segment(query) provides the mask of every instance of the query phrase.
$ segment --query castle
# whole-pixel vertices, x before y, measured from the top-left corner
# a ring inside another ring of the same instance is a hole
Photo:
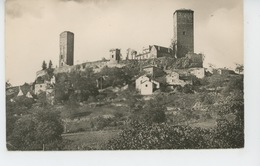
[[[174,58],[176,59],[187,58],[189,62],[195,64],[191,67],[196,67],[202,69],[203,67],[203,58],[202,54],[195,54],[194,51],[194,16],[193,18],[194,11],[187,9],[176,10],[173,14],[173,46],[172,48],[155,45],[149,45],[149,47],[143,49],[142,53],[136,54],[131,54],[131,59],[128,55],[128,60],[137,60],[154,59],[164,57]],[[122,63],[121,50],[117,48],[109,50],[110,54],[109,56],[109,60],[105,60],[92,62],[87,62],[82,64],[74,65],[74,33],[67,31],[65,31],[60,34],[60,46],[59,63],[59,67],[54,69],[54,74],[73,71],[84,70],[86,66],[93,68],[95,72],[99,72],[104,66],[111,67],[122,67],[126,65]],[[42,85],[35,85],[35,94],[37,94],[41,91],[46,91],[47,86],[42,84],[49,83],[42,81],[41,83]],[[36,80],[46,74],[46,71],[42,70],[36,73]],[[44,86],[45,88],[39,88]]]

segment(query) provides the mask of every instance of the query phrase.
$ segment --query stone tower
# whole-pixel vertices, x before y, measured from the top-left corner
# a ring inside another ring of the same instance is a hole
[[[65,31],[60,34],[60,52],[59,63],[59,67],[66,66],[64,65],[69,65],[69,66],[73,65],[74,59],[74,35],[73,33],[68,31]]]
[[[173,15],[174,25],[173,24],[174,38],[173,36],[174,43],[175,57],[179,58],[184,57],[189,52],[193,53],[194,51],[194,19],[193,15],[194,11],[187,9],[179,9],[181,10],[176,10]]]
[[[113,63],[119,63],[120,59],[120,49],[116,49],[118,48],[114,49],[111,49],[110,52],[110,62]]]

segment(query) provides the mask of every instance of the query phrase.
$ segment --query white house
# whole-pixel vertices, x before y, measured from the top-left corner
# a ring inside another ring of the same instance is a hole
[[[19,85],[19,93],[17,94],[18,98],[19,96],[23,96],[24,94],[21,89]]]
[[[190,68],[189,71],[189,73],[195,76],[196,76],[196,77],[201,79],[205,77],[205,69],[203,68]]]
[[[160,88],[160,84],[159,82],[154,80],[150,78],[145,75],[142,76],[141,76],[137,79],[136,80],[136,89],[143,95],[149,95],[153,94],[154,90],[158,89]]]

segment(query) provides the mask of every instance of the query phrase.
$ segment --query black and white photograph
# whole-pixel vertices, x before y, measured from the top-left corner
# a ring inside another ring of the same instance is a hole
[[[243,0],[102,0],[5,0],[5,91],[6,147],[7,151],[95,151],[142,150],[243,149],[245,145],[244,116],[244,43]]]

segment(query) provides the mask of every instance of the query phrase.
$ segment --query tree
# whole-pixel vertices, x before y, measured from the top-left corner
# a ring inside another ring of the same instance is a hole
[[[242,64],[236,64],[235,72],[236,70],[239,74],[243,72],[244,70],[244,65]]]
[[[6,82],[6,88],[12,87],[11,83],[10,83],[8,79]]]
[[[51,69],[53,65],[51,60],[50,59],[48,68]]]
[[[176,55],[175,54],[175,50],[176,42],[174,39],[171,39],[170,47],[173,51],[173,55],[172,56]]]
[[[77,99],[77,101],[87,101],[87,100],[90,96],[94,96],[98,95],[98,90],[96,86],[96,81],[94,77],[92,77],[92,71],[94,71],[90,69],[85,72],[85,74],[83,71],[83,74],[78,72],[74,72],[70,74],[70,79],[69,77],[72,86],[72,90],[73,90],[75,94],[74,95]]]
[[[144,108],[140,107],[133,112],[133,116],[132,117],[133,121],[136,121],[145,122],[146,124],[161,123],[166,121],[166,114],[165,116],[166,107],[165,107],[163,98],[160,96],[158,97],[157,97],[153,100],[148,101],[145,105],[143,102],[143,107]]]
[[[105,61],[103,62],[107,61],[105,57],[102,57],[101,61]]]
[[[42,64],[42,70],[43,70],[47,69],[47,65],[45,61],[45,59]]]
[[[8,139],[7,141],[14,147],[16,148],[12,150],[56,150],[61,149],[60,144],[61,146],[62,139],[61,135],[63,132],[63,126],[58,112],[52,110],[48,110],[51,108],[43,108],[45,109],[39,108],[41,109],[34,109],[32,114],[30,114],[23,116],[18,120],[15,123],[13,131],[11,135]]]

